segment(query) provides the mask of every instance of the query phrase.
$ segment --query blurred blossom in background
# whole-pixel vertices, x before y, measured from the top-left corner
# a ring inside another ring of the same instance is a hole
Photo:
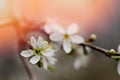
[[[31,23],[40,24],[41,21],[45,22],[49,18],[54,20],[58,23],[64,26],[66,26],[74,22],[78,23],[80,29],[84,30],[84,36],[86,38],[92,33],[96,33],[98,37],[98,38],[94,44],[107,49],[113,48],[117,49],[117,47],[120,43],[120,36],[119,38],[120,30],[120,1],[118,0],[0,0],[0,80],[28,80],[28,78],[23,66],[21,62],[17,56],[19,47],[18,44],[18,37],[16,33],[16,31],[12,24],[17,19],[22,30],[27,28],[25,27],[29,27],[34,28],[35,26]],[[59,50],[57,57],[59,61],[58,62],[56,66],[57,70],[57,72],[56,73],[52,73],[43,69],[39,69],[38,67],[33,66],[34,73],[35,73],[38,78],[38,80],[119,80],[120,78],[117,73],[117,69],[116,62],[113,60],[105,56],[93,51],[88,55],[91,57],[89,60],[88,66],[80,68],[79,70],[75,70],[73,67],[74,58],[70,57],[66,57],[65,55],[61,54],[62,50]],[[33,32],[27,34],[28,36],[33,35],[44,35],[36,30],[31,31]],[[22,19],[24,18],[30,22],[29,26],[25,24],[25,20]],[[29,41],[29,37],[24,37],[28,39]],[[26,32],[29,30],[23,30]],[[44,26],[39,26],[42,27]],[[19,33],[22,34],[24,33]]]

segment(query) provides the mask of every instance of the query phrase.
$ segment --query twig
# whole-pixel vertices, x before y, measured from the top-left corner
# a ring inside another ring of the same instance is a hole
[[[23,63],[26,70],[29,76],[29,79],[32,80],[36,80],[36,76],[34,74],[32,70],[32,68],[30,64],[30,62],[29,64],[27,59],[22,59],[24,58],[20,56],[22,63]]]
[[[94,50],[98,51],[109,57],[114,56],[120,56],[120,53],[116,52],[113,54],[110,53],[109,50],[101,48],[101,47],[96,46],[89,43],[81,43],[80,45],[89,47]]]
[[[19,54],[18,55],[20,58],[23,64],[26,71],[28,75],[30,80],[37,80],[35,75],[34,74],[32,70],[31,64],[29,63],[27,59],[25,59]],[[19,52],[21,51],[23,47],[21,43],[21,40],[19,40],[19,45],[18,43],[19,47]]]
[[[18,54],[25,68],[30,80],[37,80],[35,75],[34,74],[32,70],[32,68],[30,64],[29,62],[28,64],[28,61],[22,57],[21,58],[20,54]],[[15,28],[18,39],[19,52],[18,50],[19,53],[23,48],[24,47],[25,47],[26,42],[22,39],[20,35],[21,33],[20,27],[18,22],[15,22],[14,24],[14,28]],[[22,43],[24,44],[21,44]]]

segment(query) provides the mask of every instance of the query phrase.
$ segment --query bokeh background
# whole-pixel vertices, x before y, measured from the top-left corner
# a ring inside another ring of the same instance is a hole
[[[41,20],[43,23],[48,18],[54,19],[55,20],[62,25],[66,26],[73,22],[77,22],[80,26],[79,28],[83,30],[84,30],[84,36],[87,40],[90,34],[94,33],[98,36],[97,40],[93,44],[97,45],[106,49],[110,49],[113,48],[117,50],[117,48],[120,43],[120,36],[119,38],[120,30],[120,1],[118,0],[0,0],[0,80],[29,80],[28,76],[21,61],[17,54],[19,54],[18,51],[19,47],[18,42],[18,37],[17,32],[15,28],[15,27],[19,26],[16,24],[20,23],[19,24],[24,33],[26,27],[32,27],[32,28],[36,27],[33,23],[37,24],[41,24]],[[35,66],[32,66],[34,71],[34,74],[37,76],[38,80],[120,80],[120,76],[117,73],[117,62],[109,58],[98,52],[94,51],[93,51],[89,54],[90,60],[89,58],[89,62],[86,67],[82,67],[78,70],[73,69],[73,64],[75,57],[67,56],[67,58],[64,54],[63,55],[61,50],[59,50],[57,54],[58,62],[55,66],[57,68],[57,72],[55,73],[41,69]],[[32,31],[32,35],[35,34],[41,35],[38,30],[34,30],[36,31]],[[28,39],[30,38],[28,37],[24,37]],[[27,26],[25,26],[27,21]],[[18,34],[23,34],[22,32]],[[42,27],[44,26],[40,26],[38,27]],[[17,25],[12,25],[15,24]]]

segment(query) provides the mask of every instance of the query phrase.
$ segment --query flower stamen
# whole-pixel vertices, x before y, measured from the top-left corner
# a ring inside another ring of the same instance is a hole
[[[65,35],[64,33],[64,39],[69,39],[70,37],[70,35],[66,33]]]

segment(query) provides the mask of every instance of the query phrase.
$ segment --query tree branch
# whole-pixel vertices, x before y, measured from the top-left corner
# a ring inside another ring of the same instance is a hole
[[[101,47],[96,46],[89,43],[82,43],[79,45],[84,46],[86,46],[92,49],[100,52],[109,57],[114,56],[120,56],[120,53],[116,52],[113,54],[110,53],[109,50],[101,48]]]

